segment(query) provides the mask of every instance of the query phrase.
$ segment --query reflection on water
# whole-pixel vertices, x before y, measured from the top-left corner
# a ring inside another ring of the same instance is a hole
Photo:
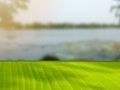
[[[100,29],[95,30],[85,29],[78,30],[74,29],[76,30],[28,30],[19,30],[13,31],[1,30],[0,33],[0,60],[4,60],[8,59],[15,60],[22,60],[20,59],[28,60],[39,59],[48,54],[57,56],[58,57],[61,59],[66,59],[73,60],[71,59],[81,60],[79,59],[85,60],[83,59],[101,60],[105,59],[106,60],[113,60],[119,54],[120,50],[120,43],[119,45],[120,39],[120,31],[117,29],[104,29],[106,30]]]

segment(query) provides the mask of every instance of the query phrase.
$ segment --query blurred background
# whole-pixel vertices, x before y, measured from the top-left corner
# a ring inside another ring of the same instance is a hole
[[[99,0],[101,1],[93,0],[89,0],[91,1],[85,0],[0,0],[0,60],[37,60],[48,59],[71,60],[79,60],[102,61],[119,61],[120,57],[120,0]]]

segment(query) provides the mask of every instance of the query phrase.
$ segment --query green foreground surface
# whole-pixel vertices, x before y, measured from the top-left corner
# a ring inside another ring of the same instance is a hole
[[[120,62],[0,62],[0,90],[120,90]]]

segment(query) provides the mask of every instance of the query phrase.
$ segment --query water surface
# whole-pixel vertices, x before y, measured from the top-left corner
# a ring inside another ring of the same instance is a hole
[[[68,29],[63,30],[63,29],[55,30],[45,29],[41,30],[42,29],[38,30],[16,30],[12,31],[8,30],[1,30],[0,33],[0,60],[4,60],[8,59],[15,60],[21,59],[28,60],[39,59],[43,57],[44,55],[54,53],[56,52],[57,53],[65,52],[65,54],[67,54],[65,59],[67,59],[67,56],[73,56],[78,54],[74,53],[75,50],[68,51],[72,53],[72,54],[67,53],[66,50],[66,48],[64,48],[64,44],[69,43],[71,43],[76,44],[78,41],[80,46],[81,44],[82,46],[83,42],[94,41],[91,43],[95,44],[95,41],[100,41],[104,42],[104,41],[108,42],[113,42],[115,41],[120,42],[120,30],[118,29],[72,29],[66,30]],[[87,46],[86,47],[87,49]]]

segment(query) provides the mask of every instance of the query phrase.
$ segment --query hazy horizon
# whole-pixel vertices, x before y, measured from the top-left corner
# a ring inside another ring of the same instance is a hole
[[[117,21],[118,20],[114,17],[114,13],[111,13],[110,11],[110,7],[116,3],[112,0],[89,0],[91,1],[85,0],[30,0],[30,2],[28,4],[28,10],[23,11],[19,11],[19,12],[18,16],[17,14],[15,20],[23,23],[40,22],[58,22],[56,23],[63,22],[80,23],[88,23],[92,22],[101,23],[116,23]]]

